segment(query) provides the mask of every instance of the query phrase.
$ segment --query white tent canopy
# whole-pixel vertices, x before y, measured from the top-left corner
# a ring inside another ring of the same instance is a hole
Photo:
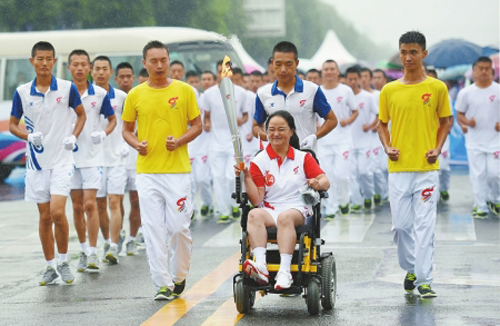
[[[357,61],[356,58],[347,51],[333,30],[329,30],[326,35],[321,45],[317,51],[310,60],[316,69],[320,69],[325,61],[331,59],[335,60],[339,66],[343,64],[350,63],[354,63]]]
[[[243,64],[244,67],[239,67],[242,68],[245,72],[249,73],[255,70],[262,72],[266,71],[265,70],[262,66],[255,61],[247,52],[244,48],[239,39],[236,35],[231,35],[229,42],[235,51],[238,55]]]

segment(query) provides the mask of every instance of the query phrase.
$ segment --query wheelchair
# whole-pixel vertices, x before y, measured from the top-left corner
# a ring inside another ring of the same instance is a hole
[[[293,284],[288,290],[274,290],[275,278],[280,266],[280,256],[277,244],[277,227],[267,228],[268,244],[266,259],[269,276],[269,285],[260,285],[243,272],[243,264],[247,259],[251,259],[251,250],[246,227],[250,207],[245,193],[238,194],[239,181],[237,177],[236,187],[238,191],[232,195],[240,205],[242,212],[241,220],[242,236],[240,241],[241,247],[241,257],[239,263],[239,271],[233,278],[233,286],[234,302],[239,313],[248,313],[255,302],[256,292],[260,292],[262,296],[269,294],[302,295],[305,300],[309,314],[316,315],[320,313],[320,305],[326,310],[334,309],[336,298],[337,277],[335,259],[332,252],[321,252],[321,247],[325,242],[320,235],[321,203],[316,204],[313,208],[313,216],[307,220],[307,224],[296,227],[296,244],[292,258],[291,271],[293,278]],[[320,191],[320,199],[328,196],[327,192]]]

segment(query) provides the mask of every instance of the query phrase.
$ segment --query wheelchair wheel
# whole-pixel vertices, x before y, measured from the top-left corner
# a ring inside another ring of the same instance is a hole
[[[234,292],[236,307],[239,313],[247,313],[253,305],[255,301],[255,293],[251,291],[244,287],[243,281],[244,280],[240,278],[234,286]]]
[[[331,310],[335,306],[336,296],[336,265],[335,260],[333,256],[330,256],[322,260],[321,267],[321,275],[322,279],[321,290],[321,301],[322,307],[326,310]]]
[[[308,284],[307,287],[307,292],[306,301],[309,314],[314,315],[315,315],[319,314],[320,306],[320,287],[319,282],[315,279],[311,279]]]

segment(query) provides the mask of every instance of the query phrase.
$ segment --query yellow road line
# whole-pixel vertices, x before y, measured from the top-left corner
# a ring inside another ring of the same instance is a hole
[[[237,252],[222,263],[215,269],[204,277],[194,285],[179,298],[167,304],[141,325],[144,326],[162,326],[173,325],[193,307],[208,297],[213,293],[231,276],[238,271],[239,259],[241,257],[241,253]]]
[[[236,325],[244,315],[237,312],[235,301],[233,297],[231,297],[212,314],[201,326],[208,326],[231,325]],[[257,292],[256,294],[255,303],[262,296]]]

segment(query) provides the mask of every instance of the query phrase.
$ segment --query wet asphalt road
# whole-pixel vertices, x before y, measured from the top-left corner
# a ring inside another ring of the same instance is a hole
[[[71,204],[66,204],[70,224],[70,250],[72,269],[76,275],[75,285],[37,286],[44,262],[38,237],[38,214],[34,204],[18,200],[0,201],[0,325],[171,325],[232,325],[239,321],[239,325],[500,325],[500,226],[498,217],[490,215],[486,220],[474,220],[470,216],[472,197],[466,170],[453,171],[450,203],[440,206],[436,229],[436,245],[433,288],[437,291],[439,297],[425,301],[414,295],[406,295],[401,287],[405,272],[400,269],[390,231],[391,220],[388,206],[362,214],[339,217],[323,225],[322,236],[327,242],[322,251],[333,251],[337,262],[338,283],[336,307],[331,311],[322,311],[319,316],[309,316],[304,299],[300,297],[284,297],[269,295],[259,299],[249,314],[238,316],[232,302],[232,274],[237,268],[236,263],[240,231],[237,223],[217,225],[214,220],[194,220],[192,228],[194,242],[191,270],[187,281],[188,287],[182,298],[167,304],[153,301],[154,288],[151,281],[145,251],[134,257],[120,257],[120,264],[116,266],[101,265],[101,274],[75,273],[79,248],[71,217]],[[22,181],[15,177],[7,180],[7,187],[13,189],[9,196],[22,196]],[[128,219],[123,224],[128,233]]]

